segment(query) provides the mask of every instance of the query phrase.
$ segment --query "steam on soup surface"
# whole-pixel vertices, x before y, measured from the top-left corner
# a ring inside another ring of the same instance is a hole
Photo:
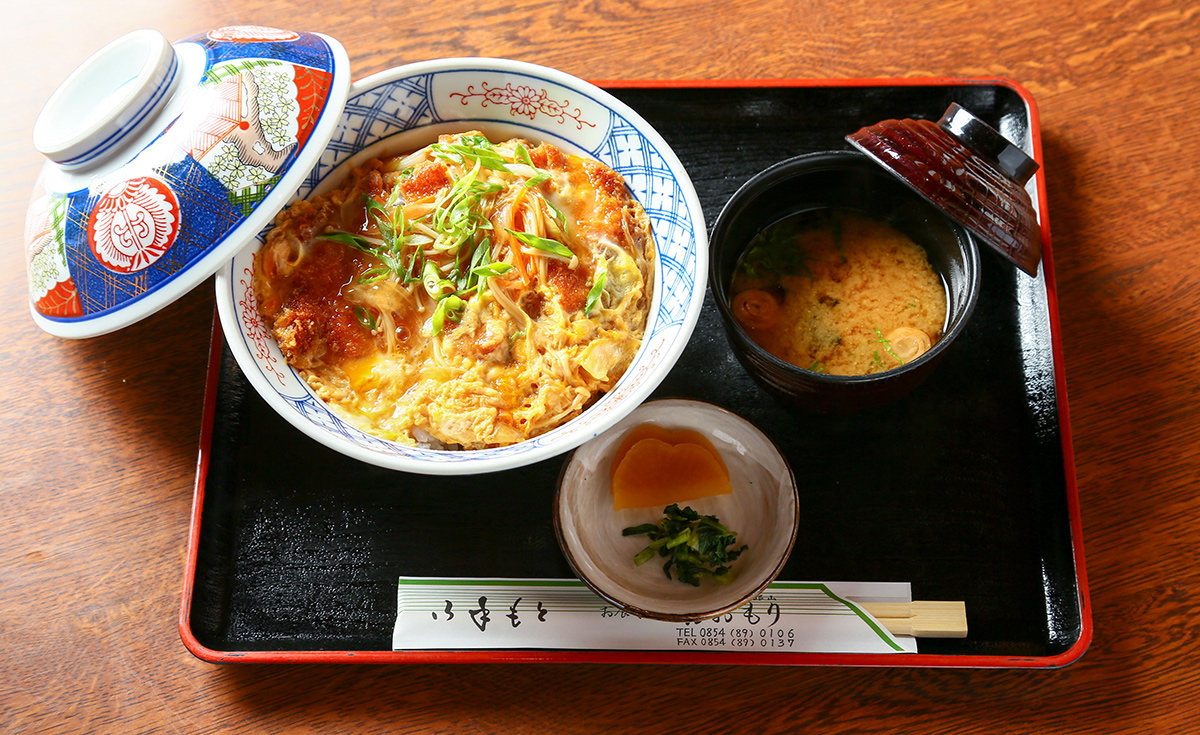
[[[892,226],[850,210],[823,210],[795,215],[768,227],[754,239],[735,271],[731,286],[733,315],[755,342],[777,357],[804,369],[836,375],[867,375],[898,367],[924,354],[941,338],[947,311],[946,290],[922,248]]]

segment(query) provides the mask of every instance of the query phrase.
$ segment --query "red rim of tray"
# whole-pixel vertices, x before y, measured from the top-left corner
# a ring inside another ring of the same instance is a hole
[[[1072,445],[1046,196],[1045,165],[1035,173],[1039,195],[1037,203],[1043,247],[1043,266],[1054,363],[1054,371],[1074,563],[1080,601],[1080,636],[1073,646],[1059,654],[1041,657],[927,654],[851,654],[593,650],[447,650],[218,651],[202,645],[191,630],[190,618],[206,480],[209,465],[223,333],[214,315],[214,321],[202,427],[178,626],[183,645],[196,657],[212,663],[460,663],[608,663],[961,668],[1059,668],[1077,661],[1091,645],[1093,630],[1083,547],[1083,534]],[[786,80],[604,80],[592,82],[603,88],[852,87],[962,85],[995,85],[1009,88],[1019,95],[1027,106],[1033,157],[1040,163],[1043,159],[1038,111],[1031,92],[1016,82],[1002,78],[866,78],[858,79]]]

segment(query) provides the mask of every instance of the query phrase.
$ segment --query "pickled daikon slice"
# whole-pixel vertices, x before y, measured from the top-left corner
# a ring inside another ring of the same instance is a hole
[[[610,476],[615,511],[627,508],[660,507],[714,495],[732,493],[729,472],[720,454],[710,441],[700,433],[690,430],[671,431],[653,424],[642,424],[627,434],[614,456]]]

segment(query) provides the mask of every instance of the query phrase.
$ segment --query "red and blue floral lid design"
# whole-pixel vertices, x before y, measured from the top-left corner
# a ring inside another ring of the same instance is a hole
[[[47,104],[35,128],[35,145],[50,158],[38,180],[27,217],[25,239],[32,315],[42,329],[62,337],[89,337],[117,330],[163,308],[215,272],[272,220],[292,196],[320,156],[343,109],[349,85],[349,63],[342,45],[327,36],[256,26],[230,26],[191,37],[171,46],[154,31],[137,31],[102,49],[69,78]]]

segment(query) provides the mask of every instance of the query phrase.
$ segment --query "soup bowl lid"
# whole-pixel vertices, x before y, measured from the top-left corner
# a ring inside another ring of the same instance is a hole
[[[927,120],[885,120],[846,136],[846,140],[1025,272],[1036,277],[1041,259],[1042,241],[1036,213],[1026,184],[1040,166],[1035,160],[993,128],[956,103],[952,103],[937,123]]]
[[[91,337],[120,329],[160,310],[212,275],[274,218],[321,156],[345,103],[350,81],[349,60],[341,44],[326,35],[242,24],[214,29],[172,44],[157,30],[140,30],[120,37],[91,56],[61,84],[44,106],[34,126],[33,144],[48,159],[35,185],[27,215],[24,241],[32,317],[41,328],[60,337]]]

